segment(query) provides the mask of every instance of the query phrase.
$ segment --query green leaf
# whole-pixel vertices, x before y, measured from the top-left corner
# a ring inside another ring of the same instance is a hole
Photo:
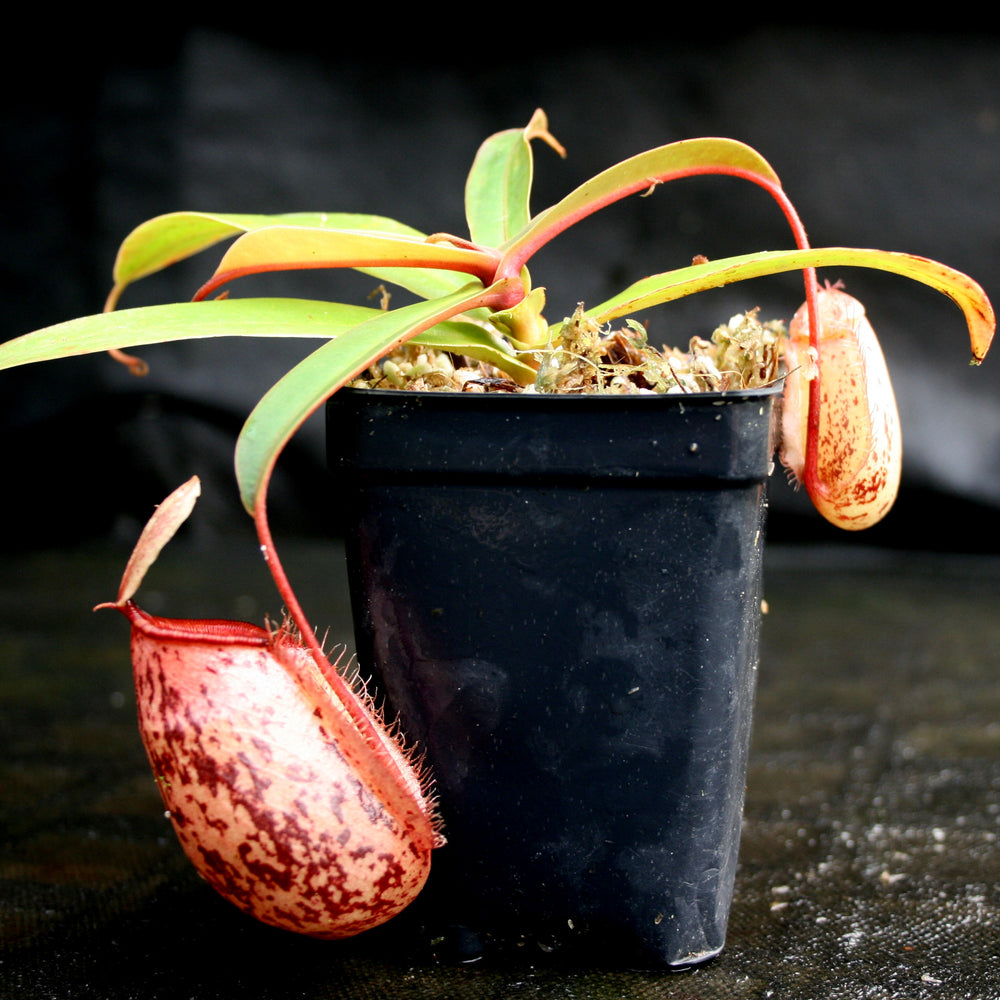
[[[381,282],[394,285],[411,292],[424,299],[433,299],[441,297],[459,289],[468,283],[468,274],[443,270],[411,267],[403,268],[369,268],[361,267],[357,270]]]
[[[264,298],[214,300],[143,307],[93,315],[43,329],[0,345],[0,370],[26,364],[116,349],[124,349],[164,342],[228,336],[331,339],[385,313],[373,308],[311,300]],[[523,384],[533,379],[535,373],[484,328],[468,322],[444,322],[416,338],[422,345],[468,356],[495,365]]]
[[[346,267],[357,268],[428,268],[459,272],[477,277],[486,282],[492,279],[496,263],[496,258],[485,252],[442,242],[428,242],[422,238],[406,235],[292,226],[270,226],[246,233],[229,248],[209,282],[198,293],[198,298],[207,295],[226,282],[242,276],[274,270]]]
[[[419,232],[392,219],[365,214],[331,213],[288,213],[273,215],[245,214],[228,214],[182,211],[161,215],[140,224],[121,242],[113,269],[114,288],[111,301],[116,302],[122,291],[133,282],[204,250],[224,239],[252,230],[273,225],[296,225],[330,228],[346,228],[398,233],[421,237]]]
[[[277,298],[231,299],[191,303],[174,303],[102,313],[57,324],[0,344],[0,370],[20,365],[110,350],[171,341],[226,336],[331,338],[381,313],[377,309],[319,301]]]
[[[493,297],[498,297],[509,290],[507,281],[485,289],[479,284],[471,285],[443,299],[417,303],[381,314],[353,330],[350,335],[337,338],[312,353],[289,372],[263,397],[246,422],[238,440],[236,450],[236,471],[242,502],[251,515],[264,497],[272,469],[285,445],[305,420],[334,392],[402,342],[463,311],[489,305]]]
[[[537,371],[520,360],[506,344],[484,328],[471,323],[446,322],[439,324],[412,339],[411,343],[469,357],[492,365],[504,371],[520,385],[527,385],[535,381]]]
[[[500,246],[526,226],[531,218],[529,203],[533,174],[532,138],[542,138],[564,157],[566,153],[548,132],[547,118],[539,108],[526,128],[505,130],[490,137],[480,146],[467,179],[465,190],[466,216],[472,241],[483,246]]]
[[[680,141],[641,153],[602,172],[581,185],[555,205],[542,212],[503,247],[504,257],[497,272],[498,276],[515,276],[527,260],[543,245],[570,226],[607,205],[639,191],[651,192],[656,185],[681,177],[699,174],[738,172],[755,176],[780,187],[780,181],[771,166],[753,148],[734,140],[719,138],[704,138]]]
[[[600,323],[698,292],[742,280],[809,267],[856,266],[889,271],[926,284],[951,298],[964,313],[968,325],[974,362],[981,361],[989,347],[996,326],[992,307],[982,288],[965,274],[933,260],[908,254],[870,249],[840,248],[815,248],[802,250],[772,251],[721,259],[644,278],[609,300],[587,311],[588,315]]]
[[[113,270],[114,283],[121,289],[133,282],[203,250],[226,238],[263,224],[274,224],[268,216],[243,214],[229,216],[190,212],[174,212],[153,218],[136,227],[122,242],[118,251]]]

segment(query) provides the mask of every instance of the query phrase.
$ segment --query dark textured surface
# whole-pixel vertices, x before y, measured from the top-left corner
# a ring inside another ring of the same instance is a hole
[[[533,941],[505,963],[458,965],[462,941],[447,941],[432,949],[406,921],[350,942],[318,943],[256,925],[214,896],[186,864],[164,818],[135,728],[124,621],[88,608],[113,594],[126,552],[93,548],[3,558],[0,595],[0,995],[20,998],[329,997],[650,997],[697,1000],[792,997],[801,1000],[996,998],[1000,993],[1000,696],[996,678],[1000,560],[852,552],[849,562],[835,552],[771,550],[766,578],[767,614],[741,858],[726,949],[719,959],[686,974],[571,968]],[[251,539],[243,538],[225,552],[175,543],[152,572],[141,600],[154,613],[261,618],[278,607]],[[333,622],[333,640],[349,623],[336,547],[288,546],[287,566],[316,622]]]

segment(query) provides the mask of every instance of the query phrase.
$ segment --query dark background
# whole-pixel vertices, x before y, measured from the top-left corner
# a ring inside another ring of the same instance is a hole
[[[641,14],[602,37],[590,23],[561,24],[539,15],[494,13],[465,40],[445,29],[447,14],[438,10],[419,22],[288,22],[246,26],[222,21],[160,23],[132,36],[84,25],[24,36],[25,59],[6,65],[0,255],[3,339],[102,308],[117,242],[143,218],[180,208],[250,212],[334,210],[379,212],[424,229],[463,232],[462,185],[478,143],[495,130],[522,126],[541,105],[570,158],[536,147],[536,212],[609,164],[654,145],[698,135],[727,135],[756,146],[777,170],[816,245],[870,246],[929,255],[968,272],[992,294],[1000,288],[1000,39],[973,24],[901,27],[845,17],[837,23],[731,21],[667,29]],[[307,348],[270,342],[217,341],[143,349],[153,374],[139,382],[101,355],[0,374],[0,423],[6,456],[3,548],[38,548],[109,534],[132,539],[154,503],[194,472],[206,482],[195,531],[247,530],[230,470],[237,430],[257,398]],[[904,426],[904,493],[886,523],[858,537],[836,533],[774,474],[770,539],[971,551],[998,548],[992,525],[1000,497],[1000,361],[972,370],[962,315],[939,294],[896,276],[849,269],[830,274],[866,304],[894,377]],[[614,207],[558,240],[535,259],[532,277],[549,288],[549,318],[558,319],[580,300],[595,302],[643,274],[680,265],[697,253],[713,257],[792,245],[782,217],[765,193],[732,178],[690,179]],[[767,316],[790,317],[803,296],[798,276],[735,285],[652,313],[651,338],[679,344],[754,304]],[[272,512],[277,532],[330,531],[330,488],[314,488],[322,461],[322,430],[314,422],[290,449],[275,485]],[[122,305],[188,298],[215,266],[213,252],[131,288]],[[283,275],[233,288],[233,293],[337,295],[341,276]],[[347,290],[360,301],[369,285],[355,281]]]

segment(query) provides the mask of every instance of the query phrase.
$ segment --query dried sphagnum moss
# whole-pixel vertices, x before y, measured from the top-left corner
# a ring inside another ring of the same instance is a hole
[[[548,348],[534,352],[539,370],[534,384],[522,388],[493,366],[454,358],[447,353],[407,345],[372,368],[351,384],[355,387],[430,391],[642,394],[738,390],[766,385],[778,377],[784,326],[779,322],[759,323],[756,310],[735,316],[713,332],[710,340],[693,337],[686,352],[676,348],[659,350],[649,345],[645,328],[632,319],[616,330],[601,328],[578,308],[574,316],[563,324],[557,341]]]

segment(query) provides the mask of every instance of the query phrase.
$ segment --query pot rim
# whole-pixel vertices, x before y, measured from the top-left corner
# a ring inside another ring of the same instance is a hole
[[[488,397],[501,394],[396,390],[360,388],[333,396],[327,405],[327,445],[330,468],[337,474],[355,473],[370,483],[433,482],[457,476],[476,482],[517,479],[540,483],[601,481],[607,484],[651,485],[678,480],[763,482],[771,471],[774,446],[773,402],[781,387],[775,383],[767,387],[729,392],[642,395],[600,394],[518,394],[515,401],[495,402]]]
[[[472,405],[493,406],[522,406],[541,409],[549,407],[610,408],[636,405],[649,407],[658,406],[716,406],[745,401],[773,398],[782,392],[784,385],[784,375],[762,387],[719,391],[632,394],[628,393],[567,393],[503,392],[481,393],[444,390],[415,390],[354,387],[348,386],[341,389],[329,402],[335,402],[337,394],[362,395],[385,399],[386,403],[419,400],[432,405],[429,401],[437,401],[444,407],[455,405],[460,400]],[[492,401],[496,397],[518,401],[499,404]]]

